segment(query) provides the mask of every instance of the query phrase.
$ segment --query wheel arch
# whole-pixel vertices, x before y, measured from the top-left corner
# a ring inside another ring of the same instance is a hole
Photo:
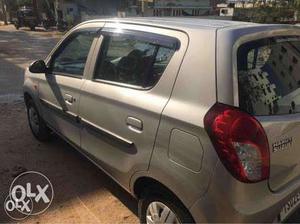
[[[190,211],[178,197],[175,193],[162,183],[158,181],[151,177],[146,176],[142,176],[135,180],[135,181],[133,185],[133,192],[132,192],[137,199],[139,199],[143,198],[143,193],[150,194],[154,194],[156,193],[165,197],[174,198],[174,201],[177,201],[180,205],[190,216],[193,220],[195,220],[194,219]]]
[[[24,93],[24,100],[26,107],[28,104],[29,100],[33,100],[33,98],[30,93],[29,94],[26,90]]]
[[[175,195],[172,191],[163,184],[160,182],[151,177],[143,176],[135,180],[134,184],[133,185],[133,193],[135,197],[140,198],[145,190],[149,189],[149,186],[160,188],[166,190],[172,194]]]

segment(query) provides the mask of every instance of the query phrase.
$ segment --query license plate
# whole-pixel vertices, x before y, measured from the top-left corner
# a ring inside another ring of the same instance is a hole
[[[298,206],[300,203],[300,192],[298,193],[294,196],[285,204],[280,213],[280,221],[284,221]]]

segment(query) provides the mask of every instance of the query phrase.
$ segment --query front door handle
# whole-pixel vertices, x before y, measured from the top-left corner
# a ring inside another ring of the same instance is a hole
[[[73,103],[75,100],[73,96],[68,94],[65,94],[64,98],[66,102],[66,103],[70,104],[74,104]]]
[[[140,119],[133,117],[129,116],[128,118],[127,116],[126,123],[129,129],[133,131],[138,132],[140,133],[143,129],[143,123]]]

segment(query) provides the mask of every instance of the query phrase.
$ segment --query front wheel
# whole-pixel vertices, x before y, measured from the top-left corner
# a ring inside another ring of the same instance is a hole
[[[175,198],[170,197],[165,194],[151,194],[139,200],[139,210],[140,222],[143,224],[156,224],[169,223],[173,224],[188,223],[194,223],[194,221],[187,209]]]
[[[49,28],[49,26],[47,21],[43,21],[42,23],[42,27],[47,31]]]
[[[39,114],[39,113],[35,105],[32,100],[29,100],[27,104],[27,115],[30,128],[34,136],[40,141],[47,141],[49,140],[51,136],[51,132],[44,121]]]

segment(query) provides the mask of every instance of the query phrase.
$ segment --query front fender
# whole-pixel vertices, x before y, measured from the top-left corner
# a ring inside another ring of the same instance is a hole
[[[42,74],[36,74],[30,73],[28,69],[26,69],[25,74],[23,88],[24,100],[26,100],[26,97],[24,96],[29,96],[34,102],[37,108],[39,113],[41,114],[41,107],[39,99],[39,76]]]

